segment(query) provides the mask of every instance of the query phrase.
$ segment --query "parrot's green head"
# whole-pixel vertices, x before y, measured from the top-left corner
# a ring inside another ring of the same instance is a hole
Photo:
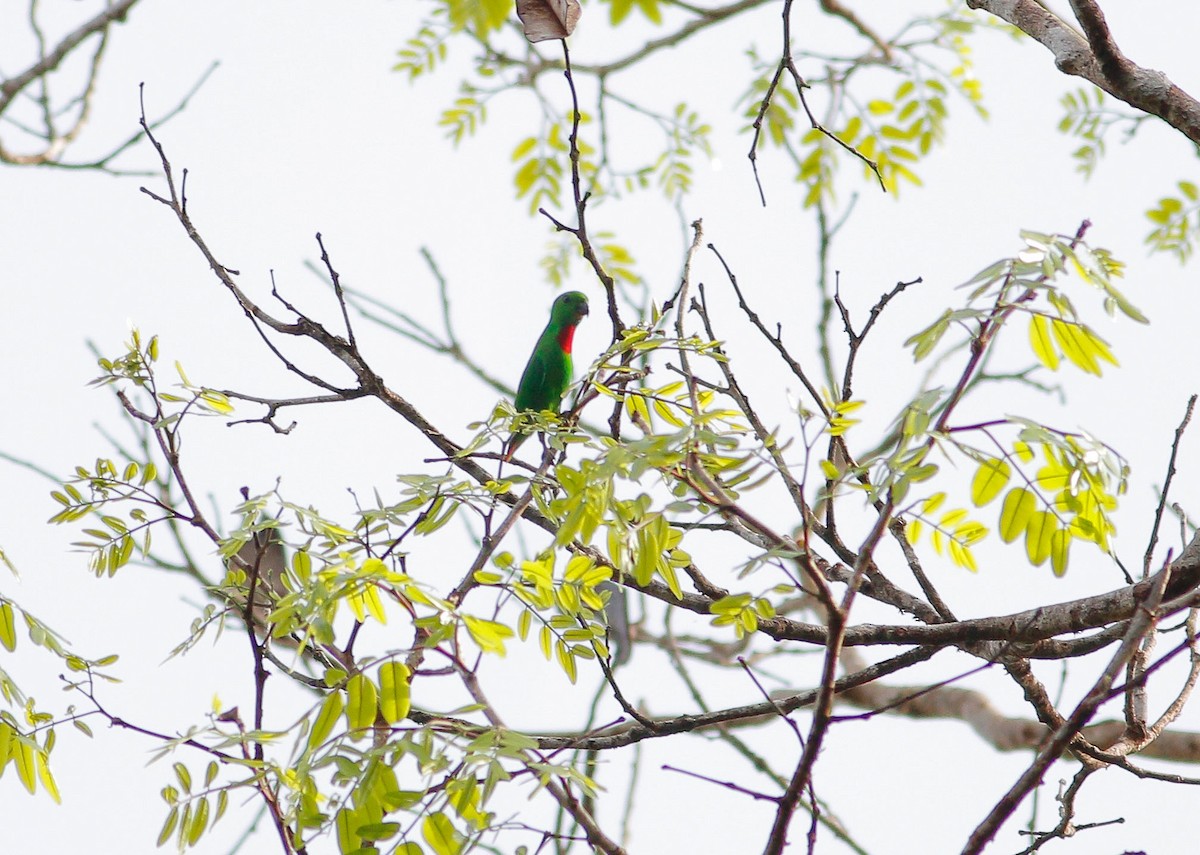
[[[563,326],[572,327],[576,325],[589,313],[588,300],[584,293],[576,291],[570,291],[562,294],[554,301],[551,311],[551,322],[557,326]]]

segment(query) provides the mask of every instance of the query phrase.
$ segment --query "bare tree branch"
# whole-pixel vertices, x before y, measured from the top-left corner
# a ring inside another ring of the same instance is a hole
[[[37,20],[36,3],[30,3],[30,21],[38,46],[38,58],[25,70],[0,82],[0,117],[13,105],[15,98],[36,82],[40,83],[40,93],[32,98],[40,104],[43,128],[38,132],[29,131],[44,141],[44,147],[38,152],[18,155],[0,142],[0,162],[16,165],[56,165],[65,149],[82,133],[90,117],[100,65],[106,48],[109,29],[115,23],[123,22],[129,12],[140,0],[116,0],[89,20],[61,38],[52,49],[46,50],[46,42]],[[78,112],[69,129],[60,131],[56,126],[55,112],[51,99],[48,77],[89,38],[97,35],[99,40],[90,59],[89,69],[81,94],[77,96]],[[128,145],[127,143],[89,167],[104,169],[107,163]]]

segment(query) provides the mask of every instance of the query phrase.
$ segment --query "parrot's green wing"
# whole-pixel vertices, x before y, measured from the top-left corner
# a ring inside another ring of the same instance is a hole
[[[537,412],[548,409],[556,410],[561,403],[561,398],[567,384],[562,382],[560,378],[565,372],[569,377],[569,371],[562,370],[563,353],[555,351],[556,344],[552,339],[548,342],[540,339],[523,372],[514,403],[515,408],[521,412],[531,410]]]

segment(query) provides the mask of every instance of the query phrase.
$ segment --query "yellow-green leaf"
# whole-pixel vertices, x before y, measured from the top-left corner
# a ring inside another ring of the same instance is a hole
[[[0,720],[0,773],[8,762],[14,741],[13,737],[14,732],[11,726]]]
[[[1051,555],[1054,533],[1058,529],[1057,522],[1053,514],[1047,511],[1041,511],[1033,514],[1026,529],[1026,551],[1030,562],[1036,566],[1040,566]]]
[[[336,813],[335,822],[339,851],[343,853],[352,852],[360,848],[361,840],[356,830],[359,823],[352,810],[348,808],[342,808]]]
[[[1077,325],[1059,320],[1055,318],[1052,322],[1052,328],[1055,338],[1067,359],[1085,372],[1097,375],[1101,374],[1099,366],[1093,354],[1089,348]]]
[[[1051,540],[1050,556],[1052,569],[1055,575],[1060,577],[1064,575],[1068,565],[1070,544],[1072,539],[1071,531],[1061,528],[1054,531]]]
[[[31,795],[35,792],[36,784],[36,772],[35,749],[26,742],[17,740],[13,746],[13,758],[19,779]]]
[[[209,812],[209,804],[206,797],[201,797],[196,804],[187,833],[187,841],[189,846],[194,846],[207,828],[207,823]]]
[[[156,847],[162,847],[171,837],[176,827],[179,817],[179,809],[176,807],[172,807],[169,812],[166,820],[163,825],[156,843]]]
[[[1059,364],[1059,358],[1057,350],[1054,345],[1046,318],[1038,313],[1031,316],[1029,332],[1031,345],[1035,355],[1042,364],[1054,372]]]
[[[464,617],[464,622],[471,637],[482,650],[504,656],[506,651],[504,641],[513,636],[513,631],[510,627],[498,622],[468,615]],[[569,586],[564,586],[563,591],[572,590]]]
[[[346,717],[351,730],[361,730],[369,727],[374,723],[377,709],[377,692],[373,683],[364,675],[360,673],[351,677],[346,686],[347,696]]]
[[[380,688],[379,703],[382,716],[390,725],[401,721],[408,715],[411,705],[410,686],[409,682],[410,670],[404,663],[393,661],[383,663],[379,670],[379,682]]]
[[[556,644],[556,652],[559,663],[572,684],[576,682],[577,676],[577,665],[569,647],[563,640],[559,640]]]
[[[42,752],[36,752],[35,754],[38,777],[42,784],[43,788],[57,804],[61,804],[61,798],[55,781],[50,770],[46,753]]]
[[[450,820],[442,813],[427,815],[422,824],[422,835],[437,855],[458,855],[462,850],[462,839]]]
[[[14,612],[10,603],[5,602],[0,605],[0,642],[7,650],[11,652],[15,650],[16,643],[15,622]]]
[[[955,540],[951,539],[949,542],[949,552],[952,559],[957,565],[973,572],[977,571],[977,565],[972,553],[969,548]]]
[[[177,762],[172,766],[184,792],[190,792],[191,788],[191,781],[190,772],[184,763]]]
[[[981,463],[973,479],[971,494],[972,500],[977,507],[981,507],[991,502],[1007,484],[1011,476],[1011,467],[1003,458],[991,458]]]
[[[518,617],[517,630],[519,638],[523,641],[527,640],[531,626],[532,618],[532,612],[527,609],[523,609]]]
[[[1034,495],[1024,488],[1013,488],[1006,496],[1002,505],[999,523],[999,533],[1002,540],[1006,543],[1011,543],[1025,531],[1036,508],[1036,500]]]
[[[1119,364],[1111,352],[1107,343],[1089,328],[1085,326],[1079,326],[1078,332],[1085,341],[1089,353],[1113,365]]]
[[[341,691],[333,691],[326,697],[314,722],[308,738],[308,746],[313,749],[319,747],[330,735],[337,720],[343,711],[344,706]]]
[[[661,562],[658,568],[658,572],[674,596],[682,601],[683,593],[677,575],[673,566],[666,562]]]

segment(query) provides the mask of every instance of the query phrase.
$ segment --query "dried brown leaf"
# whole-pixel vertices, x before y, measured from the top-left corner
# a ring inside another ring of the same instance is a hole
[[[516,7],[517,13],[523,24],[525,34],[528,40],[535,43],[546,40],[567,38],[573,31],[581,15],[581,8],[578,0],[517,0]]]

